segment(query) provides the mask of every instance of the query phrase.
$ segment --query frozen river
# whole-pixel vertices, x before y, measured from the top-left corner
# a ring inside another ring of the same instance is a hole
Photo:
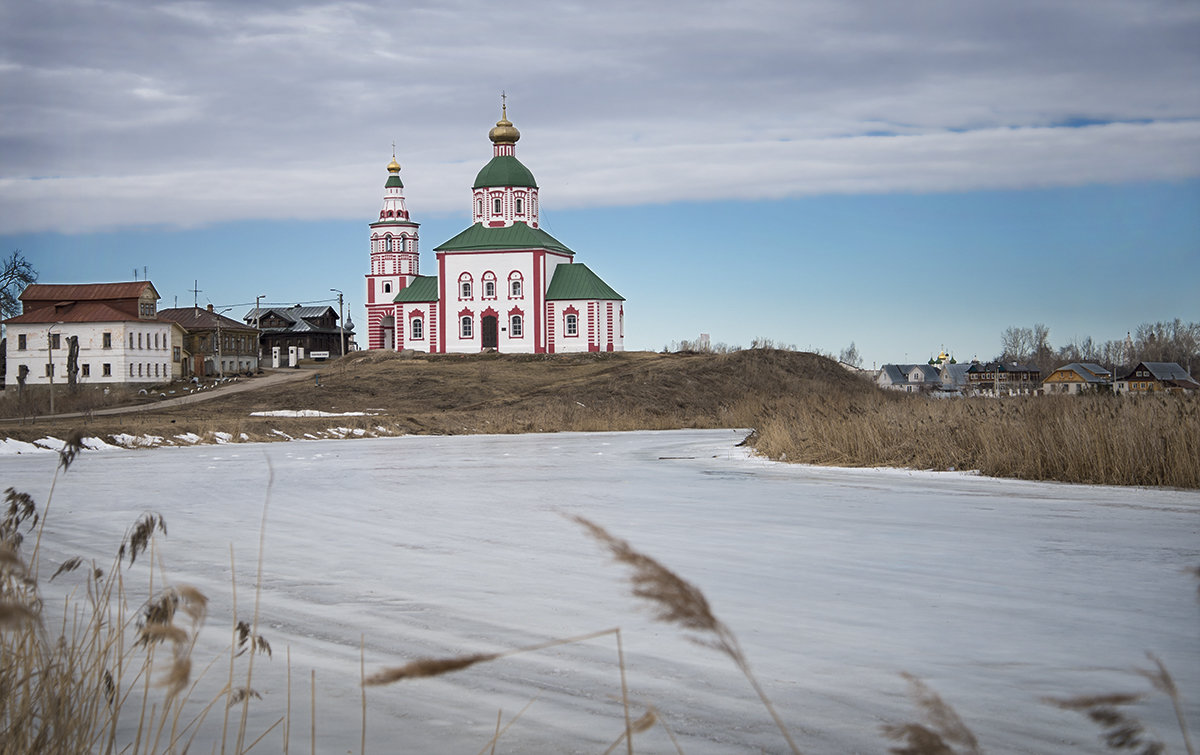
[[[368,671],[420,657],[494,651],[620,626],[635,716],[655,705],[686,753],[784,752],[786,745],[744,678],[727,657],[691,642],[674,626],[657,623],[629,592],[626,572],[564,514],[582,514],[702,588],[717,616],[730,627],[803,752],[885,752],[879,725],[918,719],[900,672],[919,676],[955,707],[988,752],[1104,752],[1094,727],[1080,715],[1048,706],[1041,697],[1150,690],[1133,671],[1151,650],[1163,659],[1181,685],[1194,735],[1200,733],[1200,607],[1190,567],[1200,566],[1200,496],[1197,492],[1004,481],[965,474],[794,467],[751,458],[731,430],[648,433],[430,437],[229,445],[86,453],[59,482],[42,544],[51,563],[79,554],[108,564],[127,527],[146,509],[162,513],[171,533],[156,546],[169,579],[198,587],[214,601],[198,653],[215,656],[229,637],[232,545],[241,614],[252,612],[260,522],[269,493],[260,622],[275,658],[256,662],[253,729],[284,714],[287,696],[286,648],[291,648],[293,752],[309,752],[310,672],[315,670],[318,752],[358,752],[360,733],[360,643]],[[497,724],[530,707],[501,739],[497,752],[603,752],[623,728],[615,639],[606,637],[367,691],[368,752],[479,752]],[[45,454],[0,457],[5,482],[44,502],[58,457]],[[1183,751],[1169,702],[1154,696],[1134,709],[1175,752]],[[665,730],[658,726],[634,739],[640,752],[674,752]],[[276,729],[259,748],[279,752],[283,732]],[[126,577],[134,583],[148,574],[141,559]]]

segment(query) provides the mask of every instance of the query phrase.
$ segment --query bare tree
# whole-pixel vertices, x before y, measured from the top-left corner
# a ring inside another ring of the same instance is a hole
[[[37,273],[32,266],[23,256],[19,250],[14,250],[11,255],[0,261],[0,317],[6,319],[21,313],[21,304],[18,298],[23,289],[37,280]]]
[[[861,367],[862,359],[853,340],[847,348],[842,350],[839,356],[839,361],[843,363],[857,368]]]

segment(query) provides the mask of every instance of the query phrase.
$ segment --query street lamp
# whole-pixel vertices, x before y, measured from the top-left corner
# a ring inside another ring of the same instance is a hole
[[[47,327],[47,344],[48,352],[47,373],[49,382],[50,412],[51,415],[55,414],[55,397],[53,377],[54,375],[53,352],[53,345],[52,332],[54,328],[64,324],[61,320]]]
[[[256,335],[257,346],[256,369],[261,372],[262,350],[260,320],[261,316],[260,311],[261,307],[260,300],[267,295],[257,295],[256,302],[254,324],[256,331],[260,331]]]
[[[343,323],[343,317],[344,313],[343,308],[343,291],[331,287],[330,291],[338,294],[339,310],[339,327],[341,344],[339,356],[345,356],[345,329]]]

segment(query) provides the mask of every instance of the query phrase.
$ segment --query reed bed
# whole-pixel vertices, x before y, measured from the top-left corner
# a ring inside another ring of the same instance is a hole
[[[772,458],[825,465],[902,467],[945,470],[977,470],[989,476],[1095,484],[1200,488],[1200,397],[1173,395],[1134,397],[1105,396],[1055,396],[942,400],[878,392],[864,395],[801,396],[761,417],[753,442],[758,451]]]

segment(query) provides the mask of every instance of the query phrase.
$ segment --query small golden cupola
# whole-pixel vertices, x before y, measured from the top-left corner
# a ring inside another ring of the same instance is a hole
[[[397,174],[400,172],[401,168],[400,164],[396,160],[394,154],[391,162],[387,165],[387,169],[389,173]]]
[[[514,144],[520,139],[520,131],[507,119],[506,112],[506,103],[502,103],[502,117],[489,132],[489,138],[495,145],[504,144]]]

